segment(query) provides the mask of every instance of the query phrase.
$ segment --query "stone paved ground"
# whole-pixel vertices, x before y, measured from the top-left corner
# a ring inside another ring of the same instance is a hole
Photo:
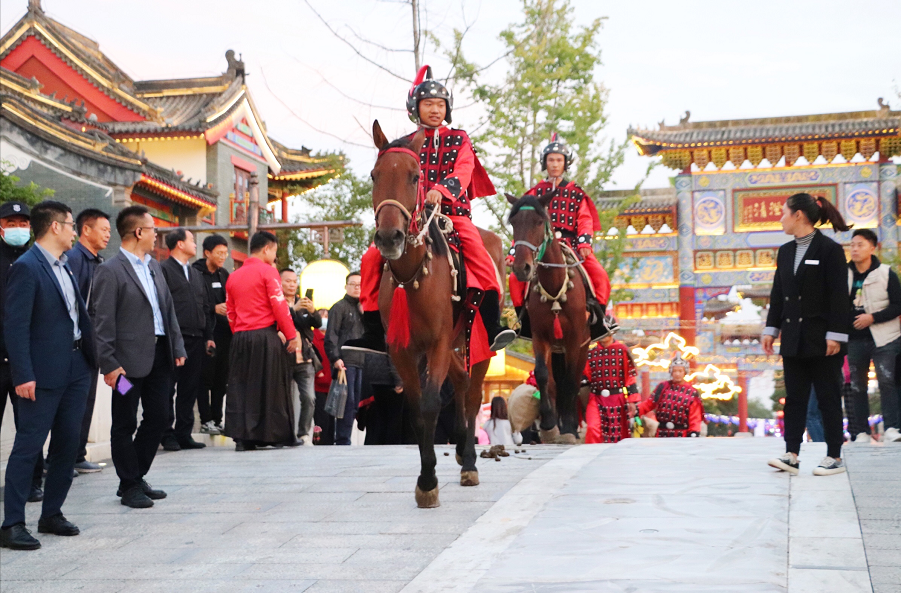
[[[858,512],[868,565],[874,593],[901,593],[901,443],[882,446],[850,446],[845,448],[844,455],[849,467],[849,475],[855,502]]]
[[[565,450],[561,447],[528,447],[526,455],[512,455],[501,462],[479,459],[481,485],[470,489],[459,486],[459,470],[450,447],[439,447],[440,509],[417,510],[412,492],[420,463],[416,447],[389,447],[312,447],[239,453],[224,447],[159,454],[148,478],[154,486],[167,490],[169,497],[148,510],[135,510],[122,506],[115,494],[117,479],[113,470],[77,477],[63,512],[81,528],[83,534],[73,539],[36,534],[39,504],[28,504],[28,523],[44,546],[37,552],[0,551],[0,570],[3,593],[85,591],[90,593],[197,592],[242,592],[398,591],[521,479]]]
[[[821,444],[807,444],[802,450],[802,474],[795,479],[766,467],[765,460],[783,451],[777,439],[646,439],[614,445],[527,447],[528,452],[496,462],[480,459],[481,486],[461,488],[451,447],[438,448],[442,508],[416,509],[412,492],[418,469],[418,451],[413,447],[318,447],[238,453],[223,447],[159,455],[149,478],[170,495],[150,510],[127,510],[114,495],[117,481],[113,470],[77,478],[64,511],[83,531],[76,539],[39,535],[45,547],[36,552],[0,551],[0,592],[245,592],[400,591],[418,593],[543,591],[664,592],[900,593],[901,536],[898,495],[901,446],[852,448],[845,452],[851,474],[821,478],[809,475],[825,451]],[[40,508],[29,504],[28,522],[34,528]]]

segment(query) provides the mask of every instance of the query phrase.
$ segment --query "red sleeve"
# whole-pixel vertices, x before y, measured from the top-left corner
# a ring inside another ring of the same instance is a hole
[[[453,203],[457,201],[461,194],[469,188],[475,166],[475,155],[471,143],[467,138],[460,146],[453,168],[453,172],[438,182],[433,188],[441,193],[445,199]]]
[[[659,384],[649,398],[639,404],[639,415],[643,416],[656,409],[657,402],[665,386],[666,382],[664,382]]]
[[[589,197],[585,194],[580,205],[577,218],[577,228],[576,232],[578,247],[591,246],[595,227],[600,227],[599,222],[595,224],[597,216],[594,206]]]
[[[265,283],[266,289],[273,315],[275,319],[278,328],[289,342],[296,336],[296,331],[290,314],[288,305],[281,288],[281,284],[278,272],[273,268],[269,266],[264,267],[261,274]]]
[[[703,403],[699,395],[692,402],[689,412],[689,432],[700,432],[701,424],[704,420],[704,410]]]
[[[236,319],[235,314],[234,299],[229,296],[233,285],[233,280],[234,276],[230,276],[226,282],[226,299],[227,311],[226,316],[233,333],[235,330],[235,323]]]

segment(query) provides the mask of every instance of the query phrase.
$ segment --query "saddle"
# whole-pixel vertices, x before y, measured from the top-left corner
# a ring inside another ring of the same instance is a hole
[[[586,270],[574,250],[564,241],[559,242],[562,251],[565,263],[578,270],[586,291],[586,310],[590,315],[589,319],[590,339],[592,343],[609,333],[605,320],[605,311],[602,310],[595,291]],[[520,338],[532,340],[531,329],[527,306],[523,306],[520,320]],[[532,284],[530,282],[529,291],[531,291]]]

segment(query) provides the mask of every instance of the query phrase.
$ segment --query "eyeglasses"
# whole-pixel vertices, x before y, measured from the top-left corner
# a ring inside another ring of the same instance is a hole
[[[156,227],[145,227],[141,226],[143,227],[137,227],[138,229],[149,230],[154,232],[155,234],[157,231]]]
[[[53,222],[57,222],[60,224],[71,225],[73,229],[73,231],[76,227],[76,222],[72,221],[55,221]]]
[[[361,287],[361,283],[348,283],[346,286],[349,288],[357,288]]]

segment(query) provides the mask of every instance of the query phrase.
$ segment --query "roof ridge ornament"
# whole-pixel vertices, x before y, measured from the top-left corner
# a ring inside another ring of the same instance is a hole
[[[679,124],[681,126],[685,126],[689,125],[689,121],[690,117],[691,114],[689,110],[685,110],[685,114],[681,119],[680,117]]]
[[[890,112],[890,104],[881,97],[879,97],[877,101],[879,106],[878,117],[882,118],[884,117],[888,117]]]
[[[32,13],[36,13],[43,14],[43,10],[41,4],[41,0],[28,0],[28,11]]]
[[[245,69],[245,65],[243,61],[243,53],[237,58],[235,58],[236,51],[229,49],[225,55],[228,65],[227,73],[230,77],[235,78],[239,77],[243,80],[246,75]]]

